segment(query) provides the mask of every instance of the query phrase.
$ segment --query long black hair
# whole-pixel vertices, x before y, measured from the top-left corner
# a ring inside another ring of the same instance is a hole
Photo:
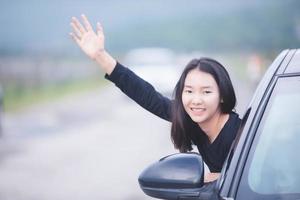
[[[234,109],[236,102],[236,98],[233,86],[230,78],[228,73],[222,64],[215,60],[210,58],[202,58],[198,59],[194,59],[189,62],[185,68],[174,90],[174,94],[175,98],[174,103],[172,109],[172,115],[171,138],[173,143],[176,149],[179,149],[180,152],[186,152],[192,150],[192,139],[191,130],[196,124],[189,116],[186,112],[183,106],[182,98],[182,94],[186,77],[189,72],[194,69],[198,69],[200,71],[208,73],[213,76],[218,86],[221,100],[220,107],[222,113],[230,113]]]

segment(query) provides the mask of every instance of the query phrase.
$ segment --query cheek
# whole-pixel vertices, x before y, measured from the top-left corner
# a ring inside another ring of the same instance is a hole
[[[220,105],[220,99],[219,95],[212,95],[214,96],[210,96],[207,100],[207,102],[206,100],[207,104],[211,106],[211,107],[218,108]]]

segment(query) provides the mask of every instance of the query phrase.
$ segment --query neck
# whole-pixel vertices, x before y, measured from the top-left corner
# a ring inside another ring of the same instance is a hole
[[[211,144],[215,140],[221,131],[225,124],[229,118],[229,114],[219,112],[214,115],[208,120],[202,123],[198,124],[200,127],[205,133],[207,135],[210,142]]]

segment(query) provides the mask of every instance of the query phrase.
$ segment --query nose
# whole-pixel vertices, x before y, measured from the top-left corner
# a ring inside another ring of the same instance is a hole
[[[198,94],[196,94],[193,96],[192,103],[194,105],[201,105],[203,103],[203,99],[202,95]]]

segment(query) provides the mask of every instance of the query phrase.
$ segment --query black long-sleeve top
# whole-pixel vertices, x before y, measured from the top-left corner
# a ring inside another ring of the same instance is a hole
[[[159,93],[155,89],[152,85],[141,78],[129,69],[123,66],[118,62],[113,71],[110,75],[105,74],[105,78],[113,82],[118,87],[128,96],[136,102],[145,109],[159,117],[168,121],[171,121],[171,109],[173,101]],[[198,125],[191,128],[192,142],[197,146],[198,150],[211,172],[220,172],[228,153],[232,143],[236,135],[241,122],[240,118],[235,112],[231,112],[228,120],[215,140],[211,144],[207,136]]]

